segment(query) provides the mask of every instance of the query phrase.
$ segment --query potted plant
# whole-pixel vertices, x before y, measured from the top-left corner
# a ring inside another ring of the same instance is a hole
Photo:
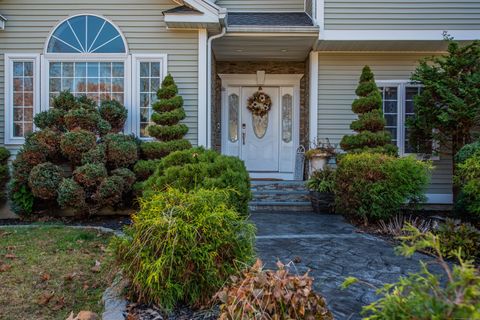
[[[313,147],[305,153],[305,157],[309,160],[310,166],[310,174],[316,171],[321,170],[327,165],[329,159],[336,154],[334,146],[330,142],[327,138],[325,142],[320,140],[313,142]]]
[[[334,196],[335,176],[335,172],[330,166],[325,166],[322,170],[318,170],[313,172],[310,178],[307,182],[307,187],[310,192],[310,198],[314,212],[319,213],[332,213],[334,210]]]

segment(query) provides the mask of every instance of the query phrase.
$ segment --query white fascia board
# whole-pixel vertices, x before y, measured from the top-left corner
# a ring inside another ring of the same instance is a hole
[[[218,16],[219,10],[220,12],[220,7],[213,3],[206,0],[184,0],[183,2],[188,5],[197,10],[205,14],[209,13]]]
[[[325,30],[320,33],[319,40],[344,41],[382,41],[386,40],[409,41],[407,40],[416,41],[439,41],[444,40],[444,30]],[[447,33],[457,41],[464,41],[480,39],[480,30],[452,30]]]
[[[206,13],[208,14],[176,14],[168,13],[170,14],[165,14],[164,19],[165,23],[173,22],[178,23],[202,23],[209,24],[214,23],[212,24],[219,23],[219,21],[218,16],[216,16]]]

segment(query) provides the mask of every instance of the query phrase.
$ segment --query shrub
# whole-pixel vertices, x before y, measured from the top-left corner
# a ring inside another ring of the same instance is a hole
[[[108,100],[102,102],[100,106],[99,110],[101,117],[109,123],[111,127],[111,132],[119,132],[123,130],[124,125],[127,118],[127,111],[125,107],[120,103],[115,100]]]
[[[37,145],[43,154],[44,152],[46,157],[49,157],[53,159],[57,159],[61,157],[60,150],[60,142],[61,136],[59,132],[48,128],[38,131],[33,133],[26,138],[26,143],[27,147]]]
[[[473,143],[469,144],[468,144],[461,148],[457,154],[455,156],[455,161],[457,164],[461,164],[465,162],[468,159],[476,155],[480,155],[480,140]]]
[[[114,207],[122,202],[122,196],[124,188],[124,180],[122,177],[113,175],[103,180],[99,186],[95,195],[95,199],[100,205],[105,206],[110,206]]]
[[[268,320],[273,319],[290,319],[333,320],[333,316],[327,307],[324,299],[312,290],[313,279],[306,274],[302,276],[292,276],[281,262],[277,263],[278,271],[263,270],[262,262],[258,259],[254,266],[243,272],[240,277],[233,277],[233,283],[217,293],[216,297],[223,303],[220,308],[221,312],[219,320],[248,319]]]
[[[84,189],[76,182],[70,178],[68,179],[63,179],[58,188],[57,203],[63,208],[73,208],[80,212],[81,212],[87,209],[87,205],[85,201],[86,195]]]
[[[188,127],[184,124],[177,124],[169,126],[163,126],[151,125],[148,127],[148,131],[149,135],[163,141],[177,140],[184,136],[188,131]]]
[[[335,186],[335,171],[331,167],[327,166],[322,170],[318,170],[313,172],[310,178],[307,182],[307,188],[310,190],[322,193],[333,193]]]
[[[135,165],[133,169],[138,181],[143,181],[147,179],[154,173],[161,160],[139,160]]]
[[[100,119],[99,114],[95,112],[82,108],[77,108],[71,110],[65,114],[64,119],[67,130],[81,129],[93,132],[97,132],[97,126]]]
[[[0,147],[0,199],[3,199],[5,194],[5,187],[8,181],[10,176],[9,171],[8,160],[10,156],[10,154],[9,150],[3,147]]]
[[[400,278],[398,282],[386,285],[376,292],[382,297],[377,301],[365,307],[362,312],[368,320],[395,319],[479,319],[480,293],[480,272],[469,262],[465,262],[458,256],[459,264],[450,265],[443,260],[442,252],[439,237],[431,233],[422,233],[410,226],[406,231],[411,235],[400,238],[405,242],[397,249],[403,256],[410,257],[418,250],[425,250],[434,251],[438,257],[437,262],[445,272],[442,278],[436,274],[430,273],[425,262],[421,262],[421,271]],[[359,281],[349,277],[343,285],[347,286]]]
[[[61,109],[56,109],[52,108],[47,111],[41,112],[35,115],[34,119],[34,123],[37,128],[42,129],[47,129],[47,128],[58,131],[65,131],[64,121],[65,111]]]
[[[340,160],[336,173],[336,183],[335,190],[337,211],[342,212],[352,218],[362,218],[365,222],[368,220],[387,219],[396,214],[405,203],[414,203],[423,200],[424,192],[429,180],[429,172],[431,167],[429,163],[418,161],[411,157],[398,158],[382,154],[368,153],[347,154]]]
[[[104,137],[104,141],[106,146],[106,155],[107,163],[110,167],[114,168],[127,167],[135,164],[138,159],[138,148],[137,143],[134,137],[122,134],[109,134]]]
[[[45,162],[47,158],[47,150],[43,146],[36,144],[28,144],[26,143],[17,155],[16,159],[19,162],[23,162],[31,166],[30,168],[41,163]]]
[[[140,210],[133,218],[133,225],[126,229],[127,237],[117,238],[112,242],[117,259],[132,282],[132,288],[139,299],[146,302],[153,302],[166,309],[171,309],[181,302],[196,307],[207,304],[215,292],[219,290],[230,275],[234,274],[240,265],[250,262],[253,256],[254,226],[236,212],[227,204],[229,195],[221,190],[207,190],[201,189],[187,193],[174,189],[168,189],[161,193],[156,193],[140,200]]]
[[[49,162],[45,162],[40,164],[36,166],[31,170],[28,183],[33,195],[36,197],[47,200],[54,199],[56,198],[57,192],[56,192],[59,185],[63,178],[62,176],[63,172],[61,168]]]
[[[73,174],[73,179],[79,184],[84,187],[89,188],[94,187],[100,184],[108,175],[107,170],[103,164],[95,163],[87,164],[76,168]]]
[[[212,150],[206,150],[202,148],[194,148],[186,150],[174,152],[161,160],[156,171],[145,183],[145,194],[150,194],[158,191],[163,190],[169,186],[176,188],[187,190],[191,190],[198,188],[214,189],[215,188],[228,189],[230,196],[230,203],[241,213],[247,213],[248,209],[248,203],[251,199],[250,182],[248,173],[242,161],[238,158],[221,155]]]
[[[34,202],[34,197],[31,191],[28,186],[24,182],[20,182],[14,179],[12,179],[9,186],[9,192],[10,198],[12,205],[11,210],[17,214],[31,214],[33,210]]]
[[[82,154],[92,149],[96,146],[96,138],[94,133],[81,129],[77,129],[72,131],[65,133],[61,139],[60,143],[60,147],[63,154],[75,164],[79,164],[81,161]]]
[[[473,214],[477,219],[480,218],[480,153],[473,153],[475,154],[458,165],[455,175],[455,184],[461,188],[460,198],[461,202],[457,204],[457,208],[463,206],[466,211],[470,214]]]
[[[146,159],[159,159],[164,157],[173,152],[187,149],[191,148],[191,143],[187,140],[182,140],[176,140],[164,142],[156,141],[146,142],[141,144],[140,149],[141,147],[142,156]]]
[[[52,99],[51,106],[51,107],[55,109],[59,109],[64,111],[67,112],[78,107],[78,102],[73,95],[68,91],[61,91],[59,95]]]
[[[475,260],[480,260],[480,231],[470,224],[466,223],[457,224],[452,220],[447,220],[444,224],[440,225],[436,233],[439,239],[442,256],[450,258],[455,258],[457,254],[459,254],[462,259]],[[460,253],[458,253],[458,249],[461,249]]]
[[[123,191],[124,193],[129,192],[136,181],[136,177],[134,173],[130,170],[126,168],[121,168],[114,170],[110,173],[114,176],[122,177],[123,181]]]
[[[86,152],[82,155],[81,162],[83,165],[91,163],[100,163],[105,164],[106,162],[106,148],[104,144],[97,144],[94,148]]]
[[[354,113],[359,114],[359,119],[352,122],[351,129],[359,133],[356,135],[348,135],[343,137],[340,145],[345,151],[355,153],[370,151],[395,155],[397,154],[397,147],[391,144],[391,137],[389,133],[384,131],[386,122],[383,117],[382,106],[382,98],[379,90],[375,83],[374,75],[369,67],[365,66],[362,71],[359,84],[356,90],[357,98],[352,104],[352,109]]]

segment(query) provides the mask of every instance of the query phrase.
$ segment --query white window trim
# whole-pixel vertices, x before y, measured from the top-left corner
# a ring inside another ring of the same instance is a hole
[[[124,129],[125,132],[131,132],[131,127],[133,115],[131,104],[131,56],[123,54],[78,54],[74,53],[72,54],[46,54],[41,56],[41,74],[42,82],[44,85],[41,89],[41,98],[42,104],[41,111],[45,111],[49,109],[49,66],[51,62],[87,62],[91,61],[120,62],[124,62],[124,100],[123,104],[128,111],[128,117]]]
[[[376,82],[377,86],[384,87],[397,87],[397,146],[399,150],[399,156],[409,156],[413,155],[420,159],[425,159],[425,154],[406,153],[404,152],[405,148],[405,130],[406,126],[405,121],[405,97],[406,87],[422,87],[422,85],[414,83],[409,80],[377,80]],[[427,156],[429,160],[440,160],[438,153]]]
[[[13,133],[13,62],[18,61],[24,61],[33,62],[34,66],[33,71],[34,82],[33,107],[34,115],[40,111],[41,99],[41,85],[40,80],[41,76],[40,69],[40,54],[30,54],[15,53],[11,54],[5,54],[5,77],[4,81],[5,89],[5,99],[4,103],[5,117],[5,132],[4,143],[7,145],[20,145],[25,142],[25,138],[21,137],[14,137]]]
[[[162,54],[132,54],[132,76],[131,87],[132,107],[130,112],[132,115],[131,132],[134,133],[137,138],[148,141],[154,139],[149,137],[140,137],[140,114],[139,110],[140,100],[140,77],[139,70],[140,62],[160,62],[161,66],[161,70],[160,79],[164,79],[168,73],[168,55],[164,53]]]

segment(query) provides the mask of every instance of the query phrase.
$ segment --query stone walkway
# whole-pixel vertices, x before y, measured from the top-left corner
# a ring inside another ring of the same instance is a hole
[[[341,216],[293,212],[295,213],[254,213],[251,218],[258,227],[257,250],[259,255],[268,268],[275,268],[276,261],[280,260],[284,263],[296,260],[301,260],[295,265],[299,273],[303,273],[310,269],[310,274],[315,280],[314,284],[316,291],[321,293],[326,299],[328,304],[336,319],[361,319],[360,312],[363,305],[369,304],[377,299],[374,289],[361,285],[355,285],[346,290],[341,290],[339,286],[347,276],[353,276],[378,286],[396,281],[398,277],[419,270],[419,260],[431,261],[432,257],[416,254],[410,259],[395,255],[392,245],[379,238],[359,232],[355,227],[345,222]]]

